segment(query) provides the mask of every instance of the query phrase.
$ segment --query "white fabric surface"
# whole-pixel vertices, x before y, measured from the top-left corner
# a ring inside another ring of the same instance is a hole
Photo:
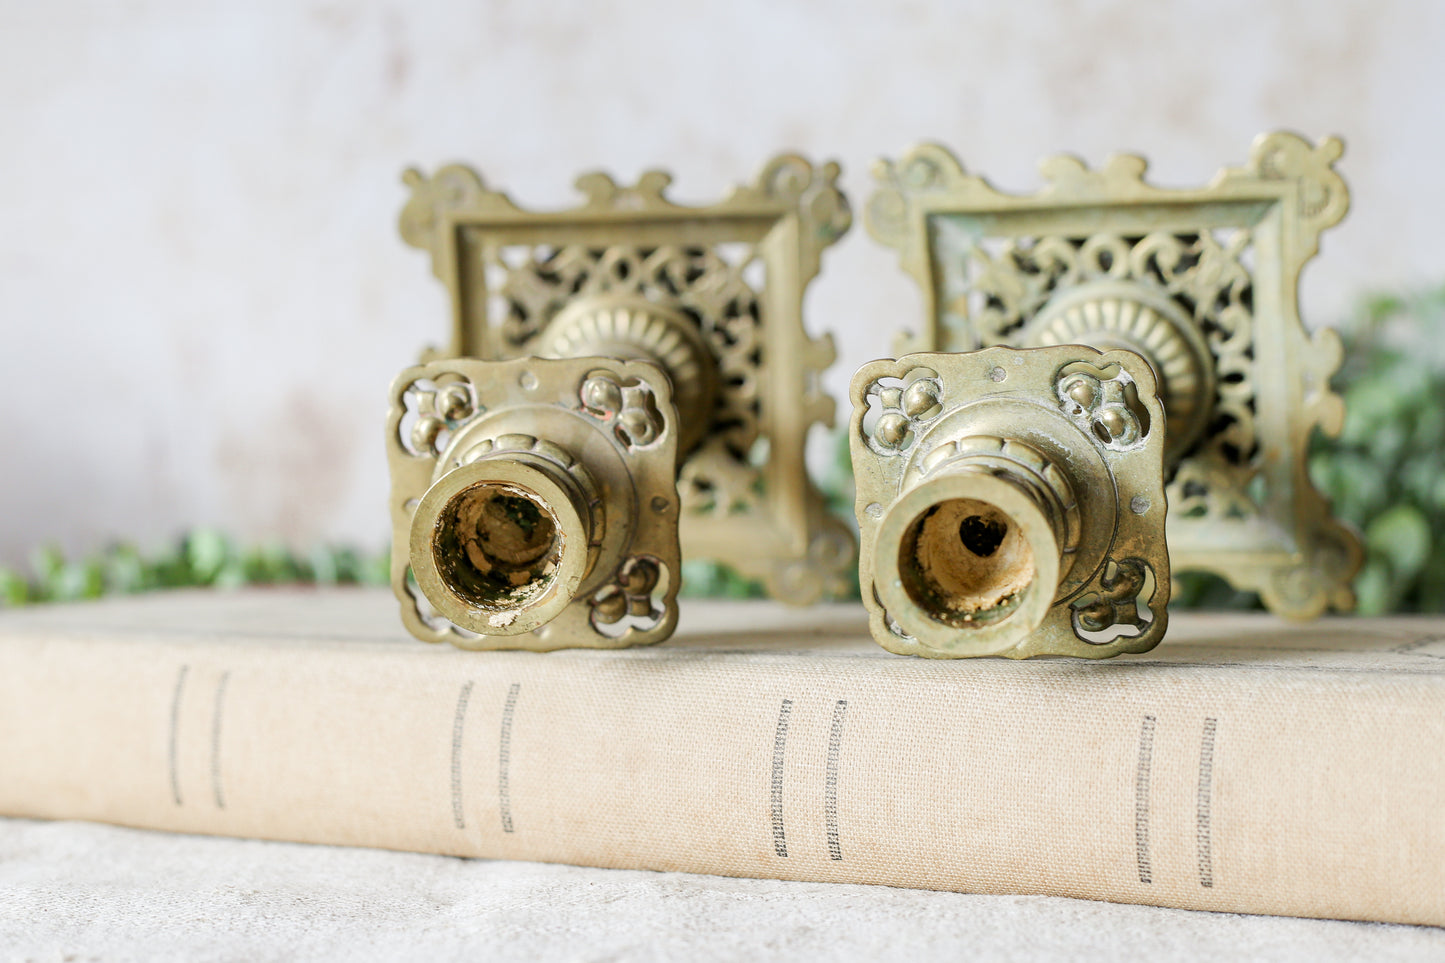
[[[1445,958],[1445,929],[1204,913],[1044,897],[992,897],[850,885],[814,884],[461,859],[402,853],[154,833],[95,824],[0,820],[0,960],[446,960],[450,959],[701,960],[764,959],[898,960],[969,959],[1329,960]]]

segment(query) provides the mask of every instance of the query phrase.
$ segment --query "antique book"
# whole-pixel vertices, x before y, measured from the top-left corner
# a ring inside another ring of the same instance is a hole
[[[1102,662],[1063,659],[936,661],[890,655],[871,641],[861,606],[787,610],[773,603],[686,603],[678,635],[664,645],[619,651],[470,652],[413,641],[400,626],[394,598],[371,589],[175,593],[0,613],[0,815],[92,820],[174,831],[604,866],[994,893],[1047,894],[1198,909],[1445,925],[1445,619],[1282,621],[1266,616],[1176,614],[1167,640],[1153,652]]]

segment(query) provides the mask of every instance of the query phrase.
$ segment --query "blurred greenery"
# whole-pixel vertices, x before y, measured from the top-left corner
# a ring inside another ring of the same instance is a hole
[[[1346,402],[1346,417],[1338,439],[1315,434],[1309,451],[1309,471],[1317,487],[1332,500],[1336,515],[1361,529],[1366,547],[1365,563],[1355,583],[1361,614],[1445,611],[1445,285],[1410,293],[1367,297],[1340,332],[1345,347],[1344,362],[1334,384]],[[221,532],[202,528],[158,552],[144,554],[129,544],[119,544],[77,560],[68,560],[54,548],[43,548],[33,557],[29,575],[0,567],[0,606],[79,599],[168,588],[293,583],[336,584],[388,584],[388,552],[368,553],[349,547],[323,546],[299,554],[276,542],[243,548]],[[694,559],[683,564],[683,597],[762,598],[763,586],[718,563]],[[1183,573],[1177,577],[1174,605],[1187,608],[1256,608],[1258,597],[1234,590],[1219,577],[1201,573]],[[846,432],[834,437],[834,457],[821,483],[829,509],[852,525],[854,489]]]
[[[1403,295],[1383,295],[1367,299],[1353,321],[1342,330],[1346,358],[1336,382],[1346,404],[1345,423],[1337,440],[1316,436],[1311,448],[1309,469],[1317,486],[1332,500],[1336,514],[1361,529],[1367,550],[1364,564],[1355,584],[1360,614],[1445,611],[1445,285]]]
[[[368,554],[349,547],[320,546],[306,553],[293,552],[277,542],[242,549],[228,536],[211,529],[199,529],[160,551],[144,554],[131,544],[117,544],[76,560],[68,560],[54,547],[44,547],[32,556],[29,576],[0,566],[0,605],[92,599],[105,595],[137,593],[158,589],[193,587],[229,588],[257,584],[388,584],[390,560],[386,552]]]

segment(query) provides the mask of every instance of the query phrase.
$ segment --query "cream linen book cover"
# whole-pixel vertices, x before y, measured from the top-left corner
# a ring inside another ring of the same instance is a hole
[[[997,893],[1036,893],[1214,910],[1445,925],[1445,619],[1333,620],[1291,625],[1266,616],[1174,615],[1168,639],[1152,653],[1108,661],[933,661],[892,656],[871,642],[860,606],[788,610],[769,603],[685,603],[678,636],[657,647],[609,652],[473,653],[413,641],[401,630],[391,595],[372,589],[171,594],[0,613],[0,814],[94,820],[167,830],[605,866]]]

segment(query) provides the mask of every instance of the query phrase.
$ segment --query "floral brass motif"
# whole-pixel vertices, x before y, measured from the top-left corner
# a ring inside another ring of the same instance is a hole
[[[594,647],[607,648],[660,642],[670,636],[676,623],[680,560],[676,482],[677,413],[669,380],[659,367],[647,361],[530,358],[496,362],[467,359],[434,361],[404,370],[392,384],[387,429],[393,532],[390,581],[408,631],[424,641],[446,641],[466,649]]]
[[[967,353],[919,353],[863,365],[852,380],[850,442],[857,485],[857,515],[861,530],[860,583],[874,638],[891,652],[936,657],[1067,655],[1098,659],[1153,648],[1164,636],[1170,587],[1163,484],[1165,421],[1151,367],[1134,352],[1066,345],[1028,349],[994,347]]]
[[[833,163],[815,167],[801,157],[786,154],[769,162],[757,179],[711,207],[681,207],[664,196],[670,175],[647,171],[635,186],[620,186],[603,173],[586,174],[576,182],[586,200],[568,211],[534,212],[520,208],[465,166],[447,166],[430,177],[408,170],[412,195],[401,215],[400,231],[407,243],[431,252],[434,273],[448,286],[452,304],[451,338],[424,358],[620,357],[660,364],[671,380],[678,413],[677,489],[681,500],[680,535],[686,557],[723,560],[746,576],[761,579],[775,597],[800,605],[845,590],[857,546],[849,528],[828,513],[823,497],[806,475],[803,443],[812,424],[833,425],[836,404],[819,386],[818,376],[836,357],[831,336],[809,337],[802,324],[802,294],[819,269],[821,253],[848,229],[852,218]]]
[[[1350,583],[1362,560],[1358,536],[1336,519],[1308,477],[1306,448],[1315,427],[1334,435],[1342,425],[1343,405],[1328,383],[1342,360],[1341,341],[1333,331],[1305,332],[1298,315],[1297,289],[1300,270],[1317,251],[1319,234],[1345,216],[1349,192],[1332,165],[1342,153],[1341,141],[1330,138],[1313,145],[1291,133],[1272,133],[1256,139],[1247,166],[1224,170],[1201,190],[1165,190],[1144,182],[1146,163],[1140,156],[1114,156],[1098,171],[1067,155],[1040,165],[1047,184],[1035,195],[1006,195],[964,169],[945,148],[928,144],[874,168],[879,188],[869,201],[865,221],[872,236],[899,251],[903,267],[919,282],[926,303],[922,328],[900,337],[895,351],[967,351],[994,345],[1038,346],[1073,343],[1136,351],[1154,368],[1167,417],[1168,534],[1175,570],[1212,570],[1241,590],[1257,591],[1271,611],[1299,619],[1354,605]]]

